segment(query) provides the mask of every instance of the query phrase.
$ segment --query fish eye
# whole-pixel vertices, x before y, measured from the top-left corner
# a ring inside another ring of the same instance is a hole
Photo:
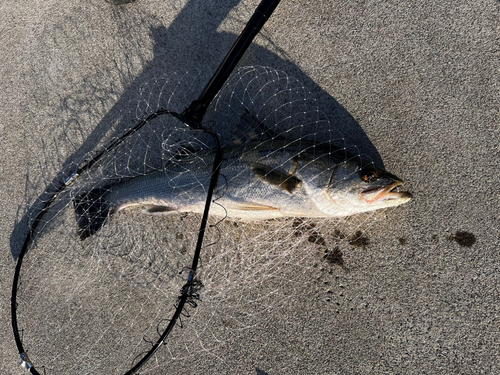
[[[373,168],[365,168],[361,173],[361,179],[366,182],[372,182],[378,178],[378,176],[377,171]]]

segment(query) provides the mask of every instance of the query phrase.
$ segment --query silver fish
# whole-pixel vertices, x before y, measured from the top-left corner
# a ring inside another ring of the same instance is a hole
[[[408,202],[412,194],[397,189],[403,182],[400,178],[333,145],[302,140],[290,141],[282,139],[271,139],[257,142],[248,142],[225,149],[218,185],[214,194],[217,204],[212,204],[210,214],[231,217],[247,221],[286,217],[307,217],[312,218],[341,217],[398,205]],[[203,212],[212,168],[213,151],[188,154],[161,171],[133,178],[110,187],[98,188],[76,198],[74,202],[80,236],[82,240],[97,232],[110,216],[125,208],[133,206],[144,206],[148,212]]]

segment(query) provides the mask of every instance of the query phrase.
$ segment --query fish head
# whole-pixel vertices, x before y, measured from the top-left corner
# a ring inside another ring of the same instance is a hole
[[[409,192],[399,190],[403,180],[381,168],[357,158],[352,158],[329,168],[329,173],[323,174],[323,178],[316,179],[316,191],[314,198],[316,206],[322,211],[331,216],[346,216],[362,212],[366,212],[389,207],[394,207],[407,202],[413,197]]]
[[[405,191],[401,191],[399,187],[403,184],[403,180],[381,168],[378,168],[372,164],[368,164],[368,165],[358,170],[359,184],[359,196],[367,205],[380,206],[380,208],[397,206],[407,202],[413,197],[410,193]]]

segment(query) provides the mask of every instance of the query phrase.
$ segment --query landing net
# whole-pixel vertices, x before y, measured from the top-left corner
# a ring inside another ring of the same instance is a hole
[[[189,191],[207,187],[207,176],[200,172],[212,168],[214,143],[207,134],[188,128],[170,116],[157,116],[108,152],[90,169],[76,178],[56,199],[38,227],[22,267],[17,295],[17,320],[26,353],[39,370],[49,374],[121,374],[131,368],[155,343],[175,310],[177,297],[186,280],[198,233],[201,214],[195,213],[144,213],[144,207],[127,208],[114,215],[93,235],[81,241],[74,208],[76,198],[97,188],[106,189],[118,182],[179,166],[195,183],[176,187]],[[252,333],[265,330],[266,322],[279,314],[280,309],[294,300],[296,292],[322,272],[349,272],[349,253],[354,246],[365,246],[364,233],[380,213],[368,213],[337,219],[286,218],[248,222],[221,215],[211,216],[201,255],[197,287],[178,324],[164,345],[141,370],[144,375],[186,371],[186,361],[196,368],[196,361],[206,357],[214,361],[232,361],[237,354],[232,348],[261,344],[249,341]],[[204,125],[219,133],[224,147],[265,140],[271,137],[329,143],[359,156],[356,146],[347,144],[344,138],[320,111],[316,100],[303,84],[283,72],[264,67],[243,67],[232,75],[212,104],[205,117]],[[46,138],[40,141],[37,134],[26,133],[27,147],[33,153],[27,179],[27,212],[17,231],[27,231],[39,208],[45,203],[47,187],[71,177],[75,167],[118,137],[131,125],[123,120],[132,117],[136,123],[161,108],[180,112],[190,101],[192,92],[197,90],[197,74],[170,74],[146,83],[138,94],[135,109],[99,134],[70,122],[42,131]],[[186,156],[200,155],[190,170],[184,161]],[[214,198],[214,206],[219,205],[225,189],[219,189]]]

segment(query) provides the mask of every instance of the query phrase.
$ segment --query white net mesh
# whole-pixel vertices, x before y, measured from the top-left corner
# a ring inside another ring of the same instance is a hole
[[[96,233],[81,241],[75,215],[75,199],[99,187],[108,192],[113,184],[157,171],[175,170],[186,179],[169,179],[172,187],[184,189],[186,198],[206,191],[213,159],[211,138],[202,132],[191,130],[171,116],[163,115],[150,121],[138,131],[131,134],[117,147],[110,151],[59,195],[37,228],[36,238],[23,262],[17,297],[17,313],[23,344],[33,365],[49,374],[73,373],[96,374],[126,373],[150,348],[171,319],[179,292],[187,277],[197,239],[201,215],[197,213],[144,214],[141,207],[131,207],[111,216]],[[298,217],[249,222],[221,215],[212,216],[202,251],[198,279],[203,283],[197,307],[188,306],[182,319],[182,328],[176,327],[162,348],[140,373],[164,373],[174,361],[209,352],[220,361],[232,354],[229,346],[250,331],[257,330],[293,296],[296,285],[310,279],[309,275],[337,268],[348,273],[350,264],[343,258],[352,246],[366,246],[364,232],[380,214],[373,212],[342,218],[309,219]],[[263,67],[246,67],[234,73],[214,101],[205,118],[205,124],[219,132],[228,158],[237,143],[260,142],[270,138],[315,142],[327,142],[358,156],[355,145],[346,145],[343,137],[319,110],[316,101],[301,83],[282,72]],[[117,137],[125,128],[122,120],[109,129],[105,136],[88,144],[89,137],[95,137],[70,123],[63,127],[54,127],[52,141],[41,144],[28,134],[27,138],[34,153],[38,147],[45,151],[42,158],[34,156],[28,175],[30,218],[46,197],[45,193],[36,204],[36,200],[57,174],[57,181],[69,177],[85,151],[100,150],[105,142]],[[143,86],[135,110],[136,123],[161,107],[179,112],[191,102],[192,93],[200,88],[195,76],[186,73],[155,80]],[[232,184],[227,179],[224,186],[215,193],[215,212],[224,203]],[[190,185],[176,185],[176,181],[189,181]]]

